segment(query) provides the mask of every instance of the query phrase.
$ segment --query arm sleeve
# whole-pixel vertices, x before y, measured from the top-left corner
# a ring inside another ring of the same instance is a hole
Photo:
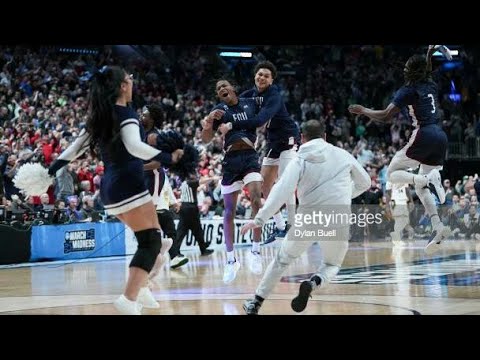
[[[60,169],[83,154],[89,146],[90,142],[90,136],[84,128],[80,133],[76,140],[64,151],[60,154],[58,158],[52,163],[47,172],[52,176]]]
[[[237,130],[241,130],[245,129],[248,130],[255,129],[264,125],[281,109],[282,101],[280,93],[275,93],[274,96],[270,96],[264,104],[261,109],[259,113],[253,118],[247,120],[237,121],[232,121],[232,129]]]
[[[269,195],[263,207],[259,211],[255,218],[255,223],[262,226],[271,217],[286,203],[295,191],[299,180],[301,170],[300,159],[297,158],[289,163],[287,167],[277,183],[273,186]]]
[[[141,141],[138,120],[131,118],[133,119],[128,119],[122,122],[121,127],[121,138],[127,151],[132,155],[143,160],[157,160],[163,165],[169,166],[172,162],[172,158],[171,154],[163,152]]]
[[[352,199],[355,198],[363,193],[368,190],[371,185],[371,180],[369,175],[366,171],[357,160],[350,155],[352,162],[351,174],[352,178]]]

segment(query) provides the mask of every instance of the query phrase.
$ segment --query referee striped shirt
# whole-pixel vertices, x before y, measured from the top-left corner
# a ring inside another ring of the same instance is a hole
[[[180,188],[181,192],[181,196],[180,198],[182,203],[191,203],[197,205],[198,205],[197,196],[197,190],[199,186],[199,181],[197,180],[186,180],[181,184]]]

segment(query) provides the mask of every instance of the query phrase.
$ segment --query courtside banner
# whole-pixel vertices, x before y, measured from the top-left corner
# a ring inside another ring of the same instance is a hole
[[[119,222],[114,222],[104,223],[101,222],[97,223],[78,223],[66,225],[45,225],[32,227],[31,248],[31,256],[30,261],[62,260],[73,259],[81,259],[89,257],[120,256],[125,254],[125,226]]]
[[[225,244],[223,228],[223,219],[214,219],[212,220],[201,220],[202,227],[204,231],[204,238],[208,246],[213,249],[218,248],[225,249]],[[240,233],[241,226],[249,220],[234,219],[234,246],[241,245],[251,244],[252,240],[252,230],[243,237]],[[127,227],[125,234],[125,242],[126,254],[132,254],[136,251],[137,245],[133,231]],[[188,250],[199,249],[194,237],[190,230],[187,235],[183,240],[181,250]],[[261,241],[263,243],[273,229],[274,224],[271,219],[269,222],[265,224],[262,230]],[[175,220],[175,226],[178,227],[178,220]]]

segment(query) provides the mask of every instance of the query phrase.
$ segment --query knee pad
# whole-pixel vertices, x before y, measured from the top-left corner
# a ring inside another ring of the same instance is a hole
[[[136,232],[135,233],[138,243],[138,247],[130,263],[130,267],[137,267],[149,272],[151,271],[155,263],[157,257],[160,252],[162,244],[161,237],[161,233],[159,229],[149,229]]]

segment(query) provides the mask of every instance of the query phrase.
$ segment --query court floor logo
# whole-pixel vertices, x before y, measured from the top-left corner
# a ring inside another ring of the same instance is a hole
[[[469,286],[480,285],[480,254],[459,254],[440,258],[421,260],[406,263],[394,264],[384,264],[362,267],[341,269],[339,273],[332,282],[332,284],[357,284],[374,285],[397,284],[408,283],[414,285],[430,285],[461,286]],[[286,276],[281,279],[282,282],[300,282],[311,277],[314,274],[300,274],[302,275]]]
[[[95,229],[86,230],[66,231],[64,238],[65,239],[64,246],[64,253],[66,254],[71,252],[80,251],[87,251],[95,249]]]

